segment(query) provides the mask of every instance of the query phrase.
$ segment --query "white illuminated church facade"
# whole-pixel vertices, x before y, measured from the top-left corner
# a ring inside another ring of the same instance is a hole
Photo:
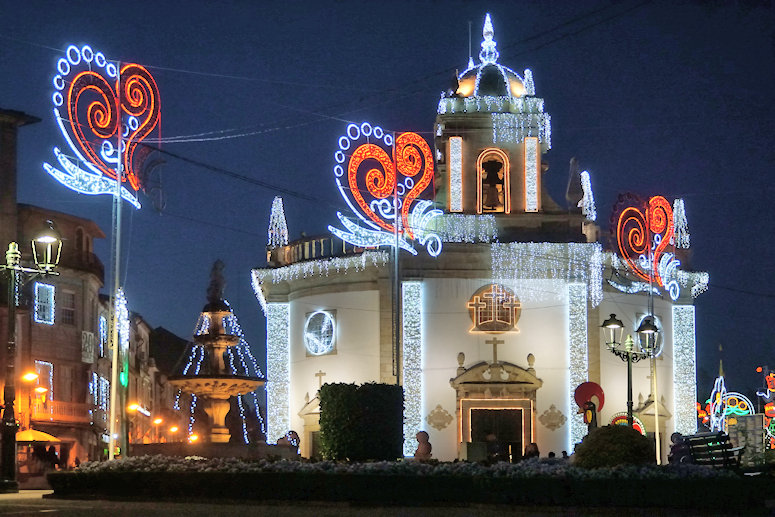
[[[570,207],[557,205],[542,184],[543,157],[551,147],[551,123],[542,98],[537,98],[530,69],[518,74],[500,63],[488,15],[479,59],[458,76],[457,88],[443,92],[438,106],[432,148],[436,213],[423,232],[415,231],[414,239],[436,236],[441,252],[420,246],[413,252],[401,251],[396,283],[393,247],[342,241],[335,233],[288,242],[280,198],[273,205],[267,268],[253,270],[253,287],[267,321],[267,437],[271,442],[292,428],[300,434],[303,457],[318,453],[319,409],[317,392],[322,383],[400,382],[405,392],[404,455],[413,454],[416,431],[428,431],[435,459],[478,459],[487,433],[493,433],[517,458],[529,442],[536,442],[543,457],[550,451],[571,453],[588,431],[573,395],[577,386],[588,381],[599,384],[604,393],[597,424],[606,425],[627,410],[627,363],[608,351],[601,323],[613,313],[625,324],[624,334],[637,338],[635,330],[651,311],[660,330],[660,353],[656,360],[656,391],[649,359],[632,364],[634,415],[649,435],[659,431],[664,457],[671,432],[693,433],[696,429],[695,297],[707,287],[707,274],[682,270],[676,261],[661,274],[661,284],[642,280],[599,233],[589,175],[582,171],[571,177],[567,197]],[[683,210],[675,203],[673,237],[664,252],[674,259],[687,239]],[[348,139],[381,137],[374,125],[349,126]],[[341,140],[336,162],[345,165],[352,159],[354,144]],[[345,178],[344,169],[334,167],[335,176]]]

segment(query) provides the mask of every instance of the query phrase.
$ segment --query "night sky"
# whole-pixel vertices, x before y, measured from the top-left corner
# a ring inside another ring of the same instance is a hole
[[[227,295],[258,358],[264,363],[264,319],[250,286],[250,268],[265,265],[266,231],[272,199],[282,188],[291,239],[323,232],[344,206],[332,178],[333,153],[347,123],[367,121],[391,130],[421,132],[430,140],[440,91],[449,87],[454,71],[467,67],[469,20],[477,56],[485,12],[491,12],[501,63],[519,72],[531,67],[537,91],[552,119],[552,147],[545,159],[551,167],[543,179],[554,199],[563,204],[570,157],[576,156],[590,174],[604,236],[615,196],[625,192],[685,199],[692,245],[692,269],[710,272],[710,290],[697,299],[699,394],[709,393],[722,357],[729,390],[749,393],[762,383],[755,366],[775,363],[770,328],[775,314],[772,199],[775,158],[772,93],[775,82],[775,9],[767,2],[531,2],[254,2],[250,1],[122,2],[5,2],[0,3],[0,106],[40,117],[42,122],[19,131],[19,201],[95,220],[108,235],[95,249],[108,266],[111,198],[78,195],[55,182],[41,167],[44,161],[54,164],[53,146],[66,146],[52,116],[52,76],[67,44],[88,45],[112,59],[143,64],[154,74],[161,93],[162,139],[203,134],[209,141],[163,142],[165,163],[159,168],[166,205],[160,212],[147,197],[141,210],[125,209],[124,284],[130,306],[150,323],[189,338],[205,298],[211,265],[218,257],[226,262]]]

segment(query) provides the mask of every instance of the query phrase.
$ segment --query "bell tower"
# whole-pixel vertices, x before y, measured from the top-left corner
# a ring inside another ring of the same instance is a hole
[[[542,156],[551,146],[550,116],[544,112],[544,100],[535,96],[531,70],[525,70],[522,76],[498,62],[499,54],[489,13],[485,19],[478,65],[470,58],[468,68],[456,77],[456,84],[440,96],[436,120],[437,178],[437,200],[448,213],[473,214],[494,214],[500,226],[511,226],[506,216],[544,212],[558,207],[542,190]]]

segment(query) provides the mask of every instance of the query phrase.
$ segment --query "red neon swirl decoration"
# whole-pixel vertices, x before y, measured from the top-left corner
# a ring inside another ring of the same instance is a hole
[[[426,141],[416,133],[407,132],[399,135],[396,139],[394,149],[394,154],[396,166],[399,173],[406,177],[413,177],[422,171],[421,177],[415,181],[414,185],[404,198],[401,211],[403,228],[407,231],[409,238],[414,239],[414,234],[408,222],[409,210],[413,202],[431,183],[433,179],[433,157],[430,149]]]
[[[134,190],[138,190],[140,186],[137,174],[133,167],[135,151],[139,143],[149,135],[156,127],[160,120],[159,91],[157,85],[149,72],[142,65],[128,64],[121,68],[120,85],[122,89],[120,97],[122,110],[126,113],[138,119],[138,127],[129,134],[127,141],[127,147],[124,157],[124,169],[127,173],[127,178]],[[148,150],[144,148],[145,152],[140,155],[146,155]]]
[[[116,137],[114,147],[118,146],[119,113],[133,117],[137,120],[137,127],[130,130],[124,141],[125,149],[123,156],[123,180],[128,181],[135,191],[141,187],[137,172],[144,158],[152,150],[144,147],[138,151],[138,146],[160,123],[160,97],[159,90],[151,74],[139,64],[127,64],[121,68],[119,79],[113,86],[100,74],[92,70],[86,70],[79,73],[73,78],[67,91],[67,105],[69,120],[73,138],[90,162],[105,175],[113,179],[117,177],[115,167],[105,163],[101,154],[103,141]],[[128,120],[124,118],[123,123],[127,124]],[[91,130],[90,134],[86,131],[87,127]]]
[[[656,196],[649,199],[648,216],[649,230],[655,235],[661,235],[661,240],[653,252],[652,263],[652,269],[656,283],[661,286],[664,286],[664,282],[659,273],[658,265],[664,251],[670,243],[674,232],[672,207],[668,201],[662,196]]]
[[[653,281],[659,286],[664,287],[664,282],[659,273],[659,264],[664,253],[670,244],[674,234],[673,215],[671,204],[662,196],[653,196],[646,205],[636,198],[629,196],[627,198],[630,205],[622,209],[619,215],[616,227],[616,237],[619,250],[622,257],[636,276],[647,282]],[[651,271],[644,270],[639,259],[642,255],[649,259]]]
[[[361,209],[363,214],[382,228],[390,232],[395,232],[394,226],[381,219],[369,206],[365,200],[358,184],[358,172],[362,164],[368,160],[374,160],[381,166],[382,170],[372,167],[368,171],[365,176],[365,187],[369,194],[377,199],[385,199],[393,194],[396,182],[396,176],[394,164],[387,152],[377,145],[368,143],[360,145],[353,153],[348,164],[348,181],[351,194]]]
[[[649,278],[648,273],[644,272],[639,265],[638,258],[640,255],[647,254],[650,246],[650,236],[648,231],[646,218],[640,209],[635,207],[628,207],[623,209],[619,216],[616,235],[621,256],[627,263],[635,274],[642,279],[648,282]]]
[[[99,148],[95,149],[95,145],[90,140],[84,132],[84,128],[88,126],[97,138],[106,139],[115,135],[118,125],[117,109],[114,91],[105,79],[100,75],[91,71],[85,71],[78,74],[72,81],[68,90],[68,100],[67,104],[69,119],[73,134],[79,146],[96,167],[111,178],[116,179],[115,171],[105,164],[99,154]],[[78,107],[88,102],[86,113],[86,124],[81,119],[82,110]]]

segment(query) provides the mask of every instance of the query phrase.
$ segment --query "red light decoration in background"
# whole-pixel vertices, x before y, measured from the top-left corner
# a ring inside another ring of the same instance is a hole
[[[659,269],[660,261],[666,249],[671,243],[674,231],[673,222],[673,212],[670,204],[663,196],[653,196],[646,204],[634,195],[628,194],[620,197],[618,206],[626,205],[613,212],[619,214],[616,223],[616,239],[620,255],[628,265],[635,275],[648,283],[651,274],[656,285],[664,287],[664,279],[660,276]],[[648,268],[642,265],[644,258],[648,261]],[[652,256],[648,257],[651,250]]]

